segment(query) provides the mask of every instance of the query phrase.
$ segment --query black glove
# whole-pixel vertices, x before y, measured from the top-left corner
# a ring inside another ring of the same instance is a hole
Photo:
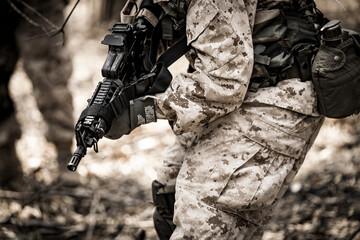
[[[117,139],[125,134],[129,134],[132,130],[141,125],[157,121],[156,117],[155,108],[155,102],[154,98],[147,96],[142,97],[132,100],[130,100],[128,108],[124,109],[124,111],[113,120],[110,130],[105,134],[105,137],[111,139]]]

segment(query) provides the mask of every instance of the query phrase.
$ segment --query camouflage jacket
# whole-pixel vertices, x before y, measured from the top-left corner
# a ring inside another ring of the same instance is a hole
[[[196,72],[191,73],[185,73],[175,76],[166,92],[156,95],[157,101],[157,112],[158,118],[164,118],[170,120],[175,133],[179,134],[193,130],[231,112],[240,107],[244,103],[262,103],[287,109],[307,115],[317,116],[315,93],[311,82],[302,82],[298,79],[284,80],[275,87],[262,88],[255,92],[247,92],[254,62],[253,52],[252,31],[255,22],[257,6],[260,11],[275,7],[282,4],[290,4],[290,0],[279,1],[263,0],[242,0],[238,1],[210,0],[192,0],[189,4],[186,22],[186,32],[188,43],[192,48],[189,59]]]

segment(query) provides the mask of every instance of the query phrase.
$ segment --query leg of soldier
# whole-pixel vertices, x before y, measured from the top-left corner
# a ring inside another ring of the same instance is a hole
[[[154,225],[158,235],[161,240],[169,238],[174,230],[175,226],[172,221],[173,217],[175,196],[175,190],[176,178],[181,167],[182,166],[183,158],[188,147],[192,144],[194,135],[191,133],[185,133],[185,134],[177,136],[174,145],[168,148],[165,154],[162,166],[158,169],[157,176],[157,180],[153,182],[152,186],[153,196],[153,200],[156,207],[154,214]]]
[[[60,170],[66,172],[66,166],[71,156],[71,149],[74,129],[72,96],[67,86],[67,84],[72,72],[72,65],[71,60],[66,48],[62,46],[62,35],[60,34],[54,37],[47,37],[42,30],[31,25],[26,20],[22,19],[17,30],[16,34],[21,56],[23,58],[24,68],[33,84],[34,89],[34,93],[39,109],[48,125],[47,139],[55,144],[58,152],[58,161]],[[65,7],[65,1],[60,1],[54,0],[48,1],[32,0],[27,2],[57,26],[61,26],[64,20],[63,11]],[[55,30],[50,25],[32,13],[28,15],[35,16],[34,20],[43,25],[48,31]]]
[[[213,122],[200,131],[196,145],[187,151],[176,182],[176,197],[174,213],[174,221],[176,228],[170,239],[261,239],[264,225],[269,221],[271,212],[288,187],[302,163],[320,128],[324,118],[306,116],[283,109],[269,106],[256,106],[248,107],[245,103],[242,108],[224,117]]]
[[[9,93],[8,84],[18,59],[18,53],[15,44],[14,31],[17,20],[17,16],[10,8],[6,1],[0,1],[0,28],[2,32],[0,35],[0,113],[1,111],[0,119],[0,185],[2,186],[6,184],[10,181],[22,177],[21,165],[15,150],[15,141],[20,137],[21,133],[20,126],[16,118],[14,106]]]
[[[185,153],[189,147],[191,147],[195,137],[195,134],[190,132],[191,133],[185,133],[176,137],[174,145],[170,146],[165,153],[162,166],[158,169],[157,174],[157,181],[164,185],[171,186],[175,186],[176,182],[176,178],[180,169],[182,165]]]

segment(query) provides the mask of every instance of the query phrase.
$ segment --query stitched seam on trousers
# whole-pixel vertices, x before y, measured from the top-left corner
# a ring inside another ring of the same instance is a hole
[[[211,169],[211,174],[208,175],[203,183],[204,184],[208,183],[209,179],[210,179],[212,174],[213,174],[213,170],[217,168],[218,165],[223,164],[219,161],[217,161],[217,162]],[[215,148],[215,146],[222,145],[228,142],[233,142],[233,140],[229,140],[227,141],[218,143],[218,144],[208,147],[209,148]],[[256,142],[248,138],[244,135],[242,135],[238,138],[245,137],[252,142],[254,146],[256,144],[261,145]],[[227,184],[227,182],[224,187],[218,195],[218,198],[221,195],[222,191],[226,188]],[[197,198],[198,198],[203,195],[200,191],[198,195],[197,193]],[[247,160],[249,160],[259,151],[257,151]],[[231,178],[231,176],[235,170],[234,170],[230,176]],[[237,169],[240,167],[241,167],[240,165]],[[244,165],[246,163],[245,161]]]
[[[208,207],[216,210],[217,211],[222,212],[228,215],[238,218],[240,218],[258,227],[260,227],[260,225],[255,223],[254,222],[247,219],[235,213],[230,211],[226,211],[215,207],[216,206],[212,206],[208,204],[203,201],[199,200],[196,196],[196,193],[195,195],[195,200]],[[194,193],[193,192],[186,189],[182,188],[183,191],[186,191],[190,193]]]
[[[276,158],[277,159],[274,159],[267,169],[262,180],[259,185],[253,196],[249,202],[248,206],[249,208],[259,190],[262,185],[263,182],[265,178],[268,174],[269,170],[273,164],[279,157],[279,152]],[[279,165],[281,165],[284,160],[285,159],[283,159]]]
[[[231,178],[233,176],[235,172],[241,168],[249,161],[259,152],[264,148],[262,145],[256,142],[244,135],[243,137],[244,137],[251,141],[252,143],[253,141],[253,145],[251,146],[256,145],[260,146],[260,148],[249,157],[246,162],[245,162],[240,166],[239,166],[234,170],[232,172],[229,179],[228,180],[224,187],[219,194],[219,195],[218,199],[220,197],[228,185]],[[218,164],[220,163],[216,164],[216,167]]]

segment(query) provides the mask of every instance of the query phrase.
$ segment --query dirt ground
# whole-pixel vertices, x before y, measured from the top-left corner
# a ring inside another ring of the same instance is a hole
[[[30,190],[26,192],[17,192],[0,189],[0,239],[82,239],[86,240],[97,239],[144,239],[155,240],[156,236],[152,221],[153,206],[151,202],[151,183],[156,177],[156,169],[161,165],[161,158],[166,148],[174,142],[174,137],[167,122],[161,121],[139,127],[129,135],[115,141],[104,139],[99,143],[99,154],[90,149],[77,170],[82,178],[83,184],[75,188],[67,188],[57,185],[57,170],[56,153],[52,144],[46,141],[43,135],[46,126],[32,96],[32,85],[23,71],[21,61],[10,83],[11,92],[16,104],[17,114],[23,133],[16,146]],[[360,239],[360,158],[360,134],[359,115],[341,120],[327,119],[295,180],[288,191],[280,202],[262,240],[280,239]],[[80,3],[69,22],[67,32],[68,39],[67,46],[72,54],[74,70],[69,85],[74,97],[74,118],[78,118],[101,77],[100,69],[107,55],[107,47],[100,44],[112,23],[95,24],[91,14],[92,1]],[[181,59],[170,68],[173,74],[183,71],[187,68],[186,59]],[[332,1],[342,3],[347,7],[344,1]],[[349,25],[356,24],[349,21]],[[322,3],[326,1],[316,1]]]

